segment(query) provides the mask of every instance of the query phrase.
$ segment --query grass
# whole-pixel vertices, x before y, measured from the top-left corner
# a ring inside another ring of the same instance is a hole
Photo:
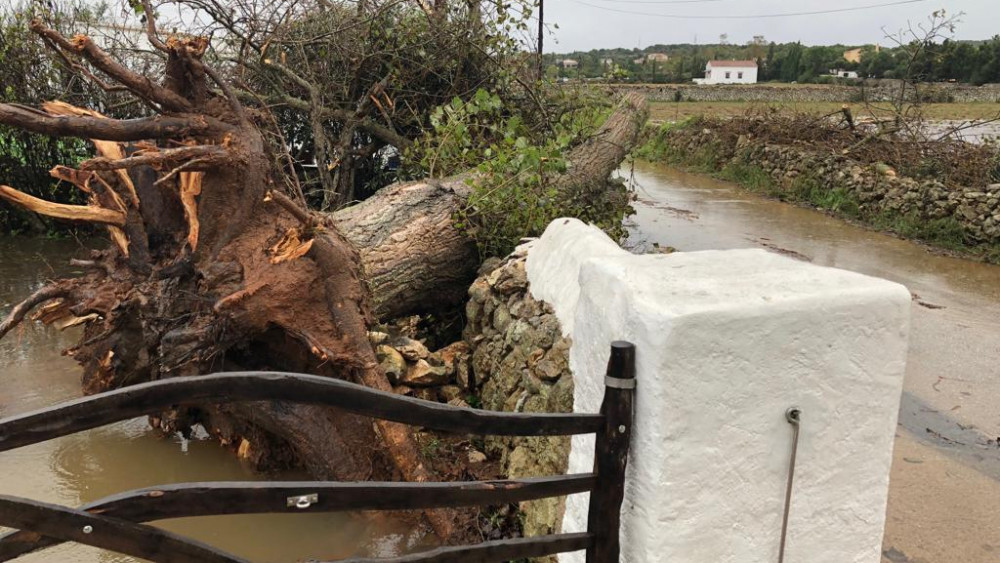
[[[927,220],[911,214],[902,215],[889,212],[883,212],[868,219],[869,223],[877,229],[891,231],[904,237],[920,240],[949,250],[958,251],[969,250],[970,248],[966,241],[965,229],[955,218],[951,217]],[[986,251],[988,261],[990,252]]]
[[[758,166],[746,163],[732,162],[724,167],[718,174],[719,178],[736,183],[751,191],[773,197],[780,197],[780,191],[775,181],[768,173]]]
[[[777,108],[785,111],[825,115],[839,111],[844,104],[836,102],[721,102],[680,101],[682,102],[650,102],[650,119],[654,121],[677,121],[699,116],[731,117],[745,114],[749,109]],[[925,116],[930,119],[939,120],[966,120],[995,118],[1000,116],[1000,103],[939,103],[923,105]],[[865,105],[858,103],[848,104],[858,118],[867,117]],[[878,112],[884,117],[883,112]]]

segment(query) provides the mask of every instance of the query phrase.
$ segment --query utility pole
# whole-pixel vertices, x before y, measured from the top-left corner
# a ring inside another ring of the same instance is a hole
[[[537,52],[538,62],[538,80],[542,81],[544,77],[543,48],[544,22],[544,0],[539,0],[538,25]]]

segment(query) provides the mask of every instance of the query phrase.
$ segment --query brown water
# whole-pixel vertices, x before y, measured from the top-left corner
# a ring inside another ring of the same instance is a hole
[[[642,248],[656,243],[686,251],[735,248],[767,248],[821,265],[838,267],[900,282],[914,293],[910,347],[892,469],[883,560],[889,562],[1000,563],[1000,349],[1000,267],[934,254],[921,245],[855,226],[816,211],[769,200],[746,192],[732,184],[648,163],[637,163],[632,180],[639,199],[631,226],[630,244]]]
[[[101,428],[0,454],[0,493],[74,506],[130,489],[177,482],[261,479],[212,441],[162,437],[152,432],[143,418]],[[207,542],[255,561],[278,562],[315,558],[328,560],[356,556],[389,556],[408,551],[423,543],[422,535],[403,522],[342,513],[328,514],[226,516],[170,520],[156,525]],[[0,341],[0,418],[55,404],[80,395],[80,370],[76,363],[60,355],[60,351],[74,343],[79,334],[71,330],[63,333],[29,322]],[[0,318],[6,315],[12,305],[42,285],[46,279],[73,272],[67,260],[81,251],[79,242],[0,238]],[[64,545],[17,560],[26,562],[117,563],[135,559],[73,544]],[[302,475],[285,474],[273,479],[303,479]]]

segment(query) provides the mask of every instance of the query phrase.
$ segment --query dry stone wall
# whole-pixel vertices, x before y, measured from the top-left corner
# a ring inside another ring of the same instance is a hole
[[[854,103],[866,101],[885,102],[899,98],[900,82],[893,80],[878,80],[855,84],[807,85],[790,85],[786,84],[722,85],[671,84],[657,85],[609,85],[604,87],[615,90],[640,92],[651,101],[671,102],[676,101],[695,101],[718,102],[732,101],[755,102],[831,102]],[[1000,102],[1000,85],[992,84],[976,86],[966,84],[937,83],[921,85],[918,91],[922,101],[944,103],[995,103]],[[907,94],[907,99],[912,101],[916,96],[911,88]]]
[[[488,260],[469,292],[465,343],[470,351],[473,383],[484,409],[511,412],[546,413],[570,413],[573,407],[573,382],[568,365],[570,341],[562,336],[560,326],[551,307],[531,297],[525,270],[525,252],[523,248],[502,261]],[[566,473],[570,442],[568,437],[490,437],[486,443],[488,453],[500,459],[502,467],[509,478],[517,478]],[[542,499],[523,503],[525,537],[559,532],[565,499]]]
[[[756,166],[768,173],[779,189],[790,189],[798,177],[807,176],[827,190],[844,190],[858,202],[862,216],[872,217],[886,212],[929,220],[953,217],[962,227],[969,243],[1000,244],[1000,184],[968,187],[950,187],[935,179],[918,179],[896,175],[895,171],[883,165],[866,165],[840,155],[812,151],[798,147],[765,144],[742,138],[733,146],[724,146],[719,135],[709,129],[682,128],[665,133],[664,141],[669,148],[682,154],[695,154],[701,150],[710,150],[723,155],[724,162]]]

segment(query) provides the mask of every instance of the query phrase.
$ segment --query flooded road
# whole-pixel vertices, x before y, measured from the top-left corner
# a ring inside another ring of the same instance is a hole
[[[142,418],[0,454],[0,493],[74,506],[130,489],[178,481],[262,480],[214,442],[161,436],[152,432]],[[387,519],[380,520],[348,514],[304,514],[207,517],[171,520],[157,525],[217,546],[255,561],[279,562],[309,559],[337,559],[355,556],[390,556],[409,551],[424,541],[408,524]],[[75,362],[60,355],[60,351],[76,342],[79,333],[71,330],[64,333],[28,322],[0,342],[0,418],[59,403],[80,396],[80,370]],[[73,272],[68,258],[81,254],[79,242],[0,238],[0,318],[6,315],[12,305],[40,287],[46,279]],[[27,562],[114,563],[136,560],[71,543],[64,545],[17,560]],[[304,475],[282,474],[273,479],[306,479]]]
[[[894,455],[884,547],[884,561],[894,563],[994,563],[1000,561],[1000,347],[1000,267],[935,254],[920,245],[849,224],[816,211],[761,198],[725,182],[648,163],[637,163],[634,173],[637,215],[632,218],[630,244],[639,247],[670,246],[683,251],[736,248],[765,248],[821,265],[842,268],[895,281],[908,287],[914,295],[909,355]]]

